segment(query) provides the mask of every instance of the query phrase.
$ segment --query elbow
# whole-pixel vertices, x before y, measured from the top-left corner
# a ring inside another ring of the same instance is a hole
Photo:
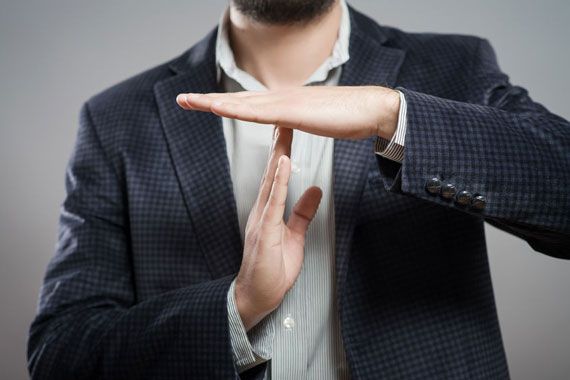
[[[567,235],[558,235],[554,237],[542,239],[527,239],[528,244],[536,251],[555,258],[567,260],[570,260],[570,237]]]
[[[67,338],[66,332],[56,327],[52,321],[44,321],[40,323],[36,320],[32,325],[27,344],[27,367],[31,380],[46,380],[87,379],[86,374],[84,370],[79,371],[80,366],[76,364],[81,361],[78,357],[79,352]]]

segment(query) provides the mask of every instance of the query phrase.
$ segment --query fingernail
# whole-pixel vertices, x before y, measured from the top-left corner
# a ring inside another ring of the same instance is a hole
[[[184,94],[179,94],[176,99],[176,101],[180,103],[181,102],[185,102],[187,100],[187,96]]]

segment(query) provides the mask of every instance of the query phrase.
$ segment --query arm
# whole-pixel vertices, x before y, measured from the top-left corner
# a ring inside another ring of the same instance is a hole
[[[119,178],[104,153],[92,124],[87,106],[83,109],[75,150],[68,167],[66,178],[67,195],[61,210],[59,240],[55,256],[49,265],[41,293],[38,314],[32,325],[28,345],[28,364],[32,379],[121,379],[160,376],[170,378],[214,378],[227,379],[236,377],[228,331],[226,299],[232,276],[175,290],[141,302],[137,302],[128,245],[128,227],[125,215],[124,196]]]
[[[482,40],[474,57],[469,79],[469,102],[453,101],[400,88],[407,101],[407,122],[404,159],[401,165],[380,157],[378,161],[385,187],[390,191],[409,195],[483,217],[491,224],[527,240],[534,249],[556,257],[570,258],[570,158],[570,124],[565,120],[548,112],[544,107],[532,101],[524,89],[510,84],[507,76],[499,70],[493,50],[487,41]],[[426,184],[433,178],[440,181],[440,191],[426,191]],[[470,198],[465,206],[456,198],[461,191]],[[476,195],[482,196],[483,203],[474,208]],[[442,195],[452,195],[448,199]]]
[[[401,163],[378,156],[379,169],[386,189],[479,216],[494,225],[526,240],[536,250],[555,257],[570,258],[570,124],[531,100],[524,89],[510,84],[506,75],[499,70],[493,50],[487,41],[482,39],[471,57],[464,81],[456,84],[467,94],[462,101],[449,100],[399,87],[407,104],[407,117],[403,158]],[[185,109],[212,112],[221,116],[297,129],[314,134],[343,139],[360,139],[375,136],[390,141],[397,129],[399,105],[397,91],[377,86],[339,87],[310,86],[297,89],[256,93],[206,94],[180,94],[176,101]],[[427,182],[434,178],[430,191],[426,191]],[[453,200],[462,191],[458,204]]]

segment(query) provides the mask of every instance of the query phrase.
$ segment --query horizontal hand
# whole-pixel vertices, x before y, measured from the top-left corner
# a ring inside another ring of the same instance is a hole
[[[265,124],[271,124],[290,129],[296,129],[316,135],[347,139],[359,139],[374,136],[390,139],[396,130],[399,107],[399,95],[397,91],[379,86],[307,86],[299,88],[275,91],[196,94],[197,93],[180,94],[176,100],[183,109],[211,112],[224,117]]]

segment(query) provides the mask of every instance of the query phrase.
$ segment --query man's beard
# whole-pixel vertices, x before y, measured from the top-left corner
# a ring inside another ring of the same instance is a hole
[[[284,25],[304,23],[308,22],[324,14],[329,10],[336,0],[231,0],[232,2],[241,13],[261,23],[268,24]]]

